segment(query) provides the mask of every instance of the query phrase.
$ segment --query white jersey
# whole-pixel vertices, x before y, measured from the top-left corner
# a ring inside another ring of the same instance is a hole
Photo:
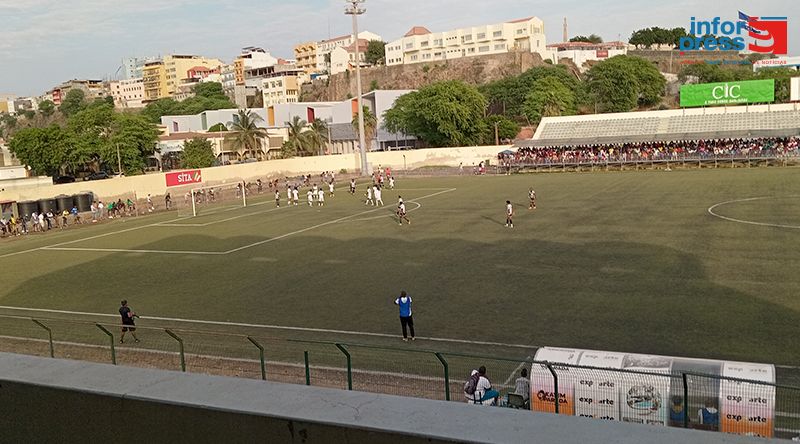
[[[309,202],[313,201],[314,191],[313,193],[310,189],[307,193],[307,197]]]
[[[329,185],[329,192],[332,193],[334,192],[334,184],[332,181]]]
[[[513,209],[512,204],[507,204],[506,207],[507,215],[511,216],[512,214],[513,216]]]
[[[325,198],[324,195],[324,191],[320,189],[318,192],[318,199],[320,202],[324,202]]]
[[[287,198],[288,200],[292,200],[292,190],[291,188],[287,188]]]
[[[293,189],[292,192],[293,198],[296,202],[297,201],[299,197],[299,193],[297,189]]]
[[[376,201],[377,200],[381,200],[382,202],[382,191],[378,188],[376,188],[374,192]]]
[[[406,209],[405,204],[401,202],[399,205],[398,209],[401,214],[405,214],[406,213]]]
[[[368,199],[372,199],[373,192],[372,188],[368,188],[367,191],[367,197]]]

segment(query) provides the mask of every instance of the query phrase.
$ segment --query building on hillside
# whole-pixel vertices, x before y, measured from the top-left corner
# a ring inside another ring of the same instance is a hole
[[[114,99],[115,107],[120,109],[139,108],[143,108],[144,90],[143,78],[134,78],[130,79],[109,82],[108,86],[111,95]]]
[[[336,47],[331,53],[331,57],[330,74],[334,75],[340,73],[350,70],[355,69],[356,65],[356,44],[352,44],[345,47]],[[358,58],[360,66],[362,67],[369,66],[366,62],[366,52],[369,42],[364,39],[359,39],[358,46]]]
[[[220,67],[221,81],[224,93],[232,100],[234,100],[235,88],[236,84],[235,75],[235,68],[233,64],[225,64]]]
[[[17,113],[14,107],[14,101],[18,96],[11,94],[0,94],[0,114],[13,114]]]
[[[577,67],[583,71],[589,68],[583,65],[590,61],[601,61],[614,56],[627,54],[628,48],[628,44],[624,42],[616,41],[614,42],[595,43],[581,42],[568,42],[556,43],[547,45],[551,56],[550,60],[555,63],[562,59],[567,59],[573,62]]]
[[[106,85],[102,80],[82,80],[74,79],[62,83],[45,94],[50,97],[56,106],[59,106],[70,90],[75,89],[83,91],[86,100],[91,101],[98,98],[103,98],[111,94]]]
[[[142,58],[136,57],[122,59],[123,79],[130,80],[143,77],[143,68],[145,64],[159,60],[160,60],[160,57],[146,57]]]
[[[263,106],[267,107],[279,104],[290,103],[297,103],[299,99],[301,80],[305,74],[304,70],[297,69],[284,71],[275,72],[263,78],[261,90],[263,98]]]
[[[294,52],[297,68],[303,70],[306,74],[310,76],[313,74],[317,73],[317,49],[318,43],[313,41],[298,44],[294,48]]]
[[[506,53],[516,51],[539,53],[544,59],[548,58],[544,25],[541,19],[532,17],[495,24],[464,28],[449,31],[433,33],[424,27],[415,26],[400,39],[387,43],[386,48],[386,66],[432,62],[473,56]]]
[[[172,97],[177,91],[183,80],[189,77],[189,71],[201,67],[216,70],[223,64],[220,60],[193,55],[166,55],[159,61],[147,63],[143,66],[144,98],[146,103],[163,98]]]
[[[319,119],[327,123],[331,132],[331,141],[325,154],[345,154],[357,151],[358,143],[358,136],[352,124],[358,108],[357,99],[353,98],[340,102],[306,102],[279,104],[267,107],[267,125],[271,127],[276,126],[284,126],[296,117],[309,122]],[[370,151],[398,149],[404,147],[419,147],[419,142],[412,136],[399,133],[391,133],[383,129],[383,114],[393,106],[396,99],[412,90],[376,90],[362,96],[364,106],[376,117],[377,125],[375,134],[368,143]]]
[[[16,157],[10,150],[6,142],[3,138],[0,138],[0,166],[5,167],[18,167],[22,165],[20,161]]]
[[[245,85],[245,71],[250,69],[259,68],[263,68],[273,66],[278,63],[278,59],[274,57],[267,51],[262,48],[256,47],[244,47],[240,55],[234,60],[235,81],[237,85]]]
[[[354,41],[352,34],[321,41],[317,45],[316,53],[317,73],[330,73],[331,67],[331,52],[338,47],[346,47],[352,45]],[[358,39],[363,39],[368,41],[373,40],[383,40],[379,35],[366,31],[358,33]]]

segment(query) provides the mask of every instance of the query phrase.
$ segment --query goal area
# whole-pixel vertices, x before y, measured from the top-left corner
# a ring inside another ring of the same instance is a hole
[[[187,201],[183,207],[187,213],[194,217],[201,215],[205,215],[223,211],[246,207],[247,201],[245,182],[241,181],[211,186],[200,187],[191,189],[183,198]]]

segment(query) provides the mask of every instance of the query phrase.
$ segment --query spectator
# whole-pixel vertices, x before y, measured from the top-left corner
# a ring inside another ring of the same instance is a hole
[[[465,390],[465,396],[468,403],[493,406],[497,404],[497,399],[499,396],[499,392],[493,389],[490,381],[486,376],[486,369],[484,365],[475,370],[472,371],[470,378],[478,377],[475,386],[474,393],[470,394]]]
[[[710,429],[716,429],[719,423],[719,412],[715,405],[714,400],[710,398],[707,398],[704,403],[704,407],[698,410],[698,422],[703,425]]]
[[[528,372],[526,368],[523,368],[520,373],[520,377],[515,380],[515,389],[513,393],[522,396],[524,400],[526,405],[527,405],[530,399],[530,381],[528,377]]]
[[[683,397],[676,395],[671,398],[670,419],[671,425],[678,427],[683,427],[685,420],[686,414],[683,403]]]

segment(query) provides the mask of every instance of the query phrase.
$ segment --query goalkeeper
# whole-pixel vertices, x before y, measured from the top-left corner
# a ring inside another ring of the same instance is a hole
[[[129,331],[133,337],[136,344],[140,342],[135,333],[135,323],[134,319],[139,317],[128,305],[126,300],[121,300],[121,306],[119,312],[121,316],[122,324],[120,340],[120,344],[124,343],[125,333]]]

